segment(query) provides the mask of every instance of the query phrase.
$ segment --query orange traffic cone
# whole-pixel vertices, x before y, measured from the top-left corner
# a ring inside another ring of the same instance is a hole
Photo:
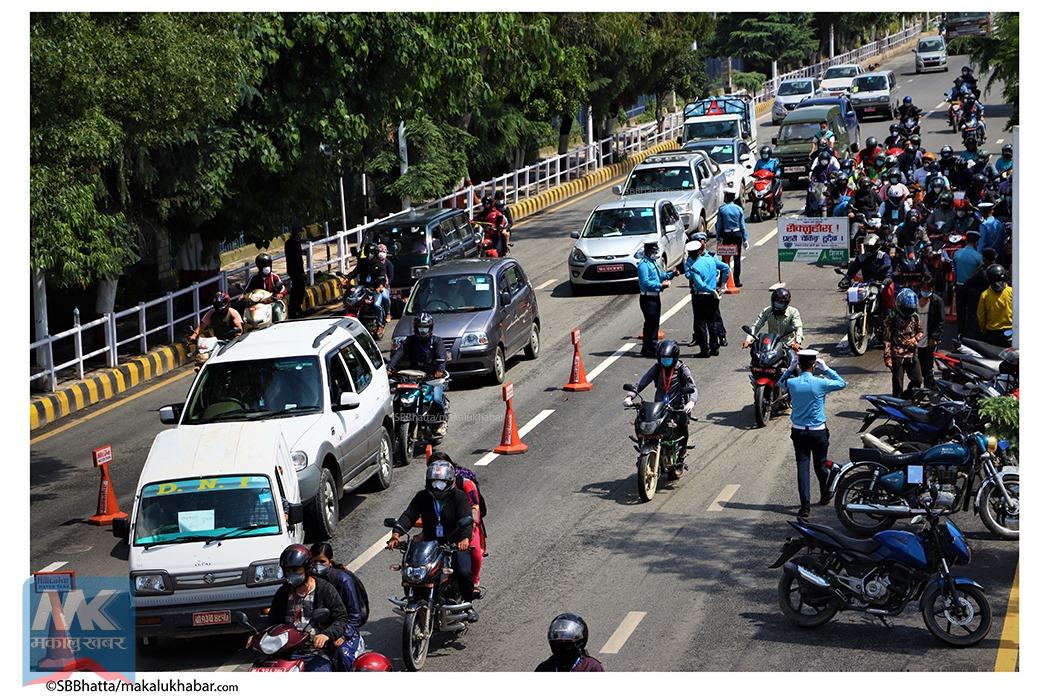
[[[95,525],[109,525],[116,518],[128,518],[127,514],[120,510],[111,481],[108,468],[112,458],[112,451],[111,446],[107,445],[93,451],[93,459],[96,467],[100,469],[100,483],[96,514],[88,518],[88,523]]]
[[[571,337],[574,349],[572,367],[569,380],[562,388],[566,391],[590,391],[593,387],[592,383],[588,381],[580,350],[580,332],[578,326],[572,330]]]
[[[508,383],[503,386],[503,397],[506,404],[506,408],[501,443],[492,451],[497,454],[518,454],[526,452],[528,448],[520,439],[512,404],[513,390],[513,383]]]
[[[657,333],[657,340],[661,340],[665,339],[665,332],[660,329]],[[639,340],[644,340],[644,336],[643,331],[635,338]]]
[[[725,290],[725,294],[736,294],[740,293],[740,289],[734,285],[733,274],[731,269],[732,265],[733,256],[722,256],[722,261],[730,266],[730,270],[727,278],[727,282]]]
[[[44,641],[46,645],[46,651],[43,658],[35,664],[36,669],[43,671],[65,670],[75,665],[76,659],[70,641],[67,622],[64,617],[61,595],[58,591],[49,591],[45,594],[50,600],[50,606],[51,612],[49,616],[48,633]]]

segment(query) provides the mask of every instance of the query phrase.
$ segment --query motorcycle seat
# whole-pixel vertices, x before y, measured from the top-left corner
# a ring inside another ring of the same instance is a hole
[[[901,407],[910,405],[910,402],[905,399],[900,398],[889,395],[882,394],[880,395],[865,395],[860,398],[870,401],[874,401],[896,407]]]
[[[877,540],[871,539],[858,539],[850,537],[829,526],[811,522],[806,522],[805,526],[811,529],[827,536],[839,544],[845,549],[863,554],[870,554],[879,549],[881,545]]]
[[[960,343],[978,353],[987,359],[1000,359],[1002,354],[1007,348],[1002,347],[979,341],[969,338],[962,338]]]
[[[917,422],[928,424],[934,424],[938,421],[930,410],[918,407],[911,404],[898,406],[900,411],[909,418]]]
[[[861,462],[873,462],[884,466],[890,469],[896,469],[905,467],[909,465],[922,464],[923,453],[918,452],[903,454],[889,454],[876,449],[866,448],[850,448],[849,453],[850,461],[854,463]]]

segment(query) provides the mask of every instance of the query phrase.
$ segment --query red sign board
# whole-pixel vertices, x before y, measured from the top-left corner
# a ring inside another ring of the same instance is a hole
[[[513,383],[506,383],[503,387],[503,397],[504,401],[510,401],[513,397]]]
[[[578,327],[575,327],[571,332],[571,339],[573,344],[578,345],[580,341],[580,331]]]
[[[94,464],[98,468],[105,464],[108,464],[112,462],[112,449],[111,445],[105,445],[92,451]]]
[[[735,244],[717,244],[717,256],[732,257],[737,255],[739,246]]]

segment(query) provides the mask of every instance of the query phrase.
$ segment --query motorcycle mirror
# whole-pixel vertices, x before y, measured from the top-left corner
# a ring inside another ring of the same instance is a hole
[[[753,332],[752,327],[748,325],[741,326],[741,330],[747,334],[753,336]]]
[[[632,392],[636,393],[636,386],[628,383],[627,383],[622,386],[623,390]]]
[[[383,523],[385,527],[394,528],[397,524],[397,519],[390,517],[384,519]]]
[[[330,610],[322,607],[314,610],[310,617],[310,624],[315,627],[324,627],[330,624],[332,619],[332,614]]]

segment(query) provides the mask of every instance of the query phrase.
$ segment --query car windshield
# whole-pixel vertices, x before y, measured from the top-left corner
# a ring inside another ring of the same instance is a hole
[[[778,138],[779,143],[802,142],[806,142],[811,141],[820,131],[819,124],[814,122],[800,122],[798,123],[786,123],[781,126]]]
[[[854,66],[838,66],[827,69],[823,79],[830,79],[849,78],[857,76],[859,73],[858,69]]]
[[[699,139],[731,138],[737,136],[737,123],[734,119],[733,120],[717,121],[694,123],[686,123],[684,129],[684,141]]]
[[[426,239],[426,227],[422,224],[414,225],[377,225],[364,232],[364,243],[382,243],[386,245],[390,256],[395,256],[403,254],[423,254],[427,252]]]
[[[853,92],[868,92],[888,89],[887,76],[879,75],[877,76],[864,76],[854,79],[852,86]]]
[[[655,211],[654,207],[632,207],[598,210],[593,212],[582,233],[582,238],[597,238],[627,236],[647,235],[657,232],[656,224]]]
[[[309,356],[274,358],[206,364],[188,402],[184,424],[204,424],[231,421],[261,420],[276,416],[312,413],[322,411],[322,383],[318,358]]]
[[[217,477],[208,476],[148,484],[143,488],[136,516],[134,545],[142,546],[217,539],[232,539],[281,533],[275,501],[268,477],[260,475],[237,475]]]
[[[812,81],[788,81],[781,83],[777,94],[781,96],[786,96],[808,94],[812,92]]]
[[[638,169],[633,172],[624,189],[624,194],[635,194],[666,191],[691,190],[695,187],[690,165],[676,165],[664,167]]]
[[[428,275],[419,280],[413,290],[406,306],[406,314],[415,315],[424,312],[432,314],[454,313],[486,310],[494,307],[494,290],[491,274],[467,274]]]
[[[943,49],[943,44],[941,40],[937,39],[927,39],[919,42],[918,47],[918,52],[929,52],[938,51]]]
[[[711,159],[720,164],[735,164],[735,150],[732,144],[702,144],[694,147],[706,152],[710,155]]]
[[[984,18],[990,13],[982,12],[953,12],[955,13],[948,12],[946,18],[948,22],[955,21],[966,21],[979,20]]]

